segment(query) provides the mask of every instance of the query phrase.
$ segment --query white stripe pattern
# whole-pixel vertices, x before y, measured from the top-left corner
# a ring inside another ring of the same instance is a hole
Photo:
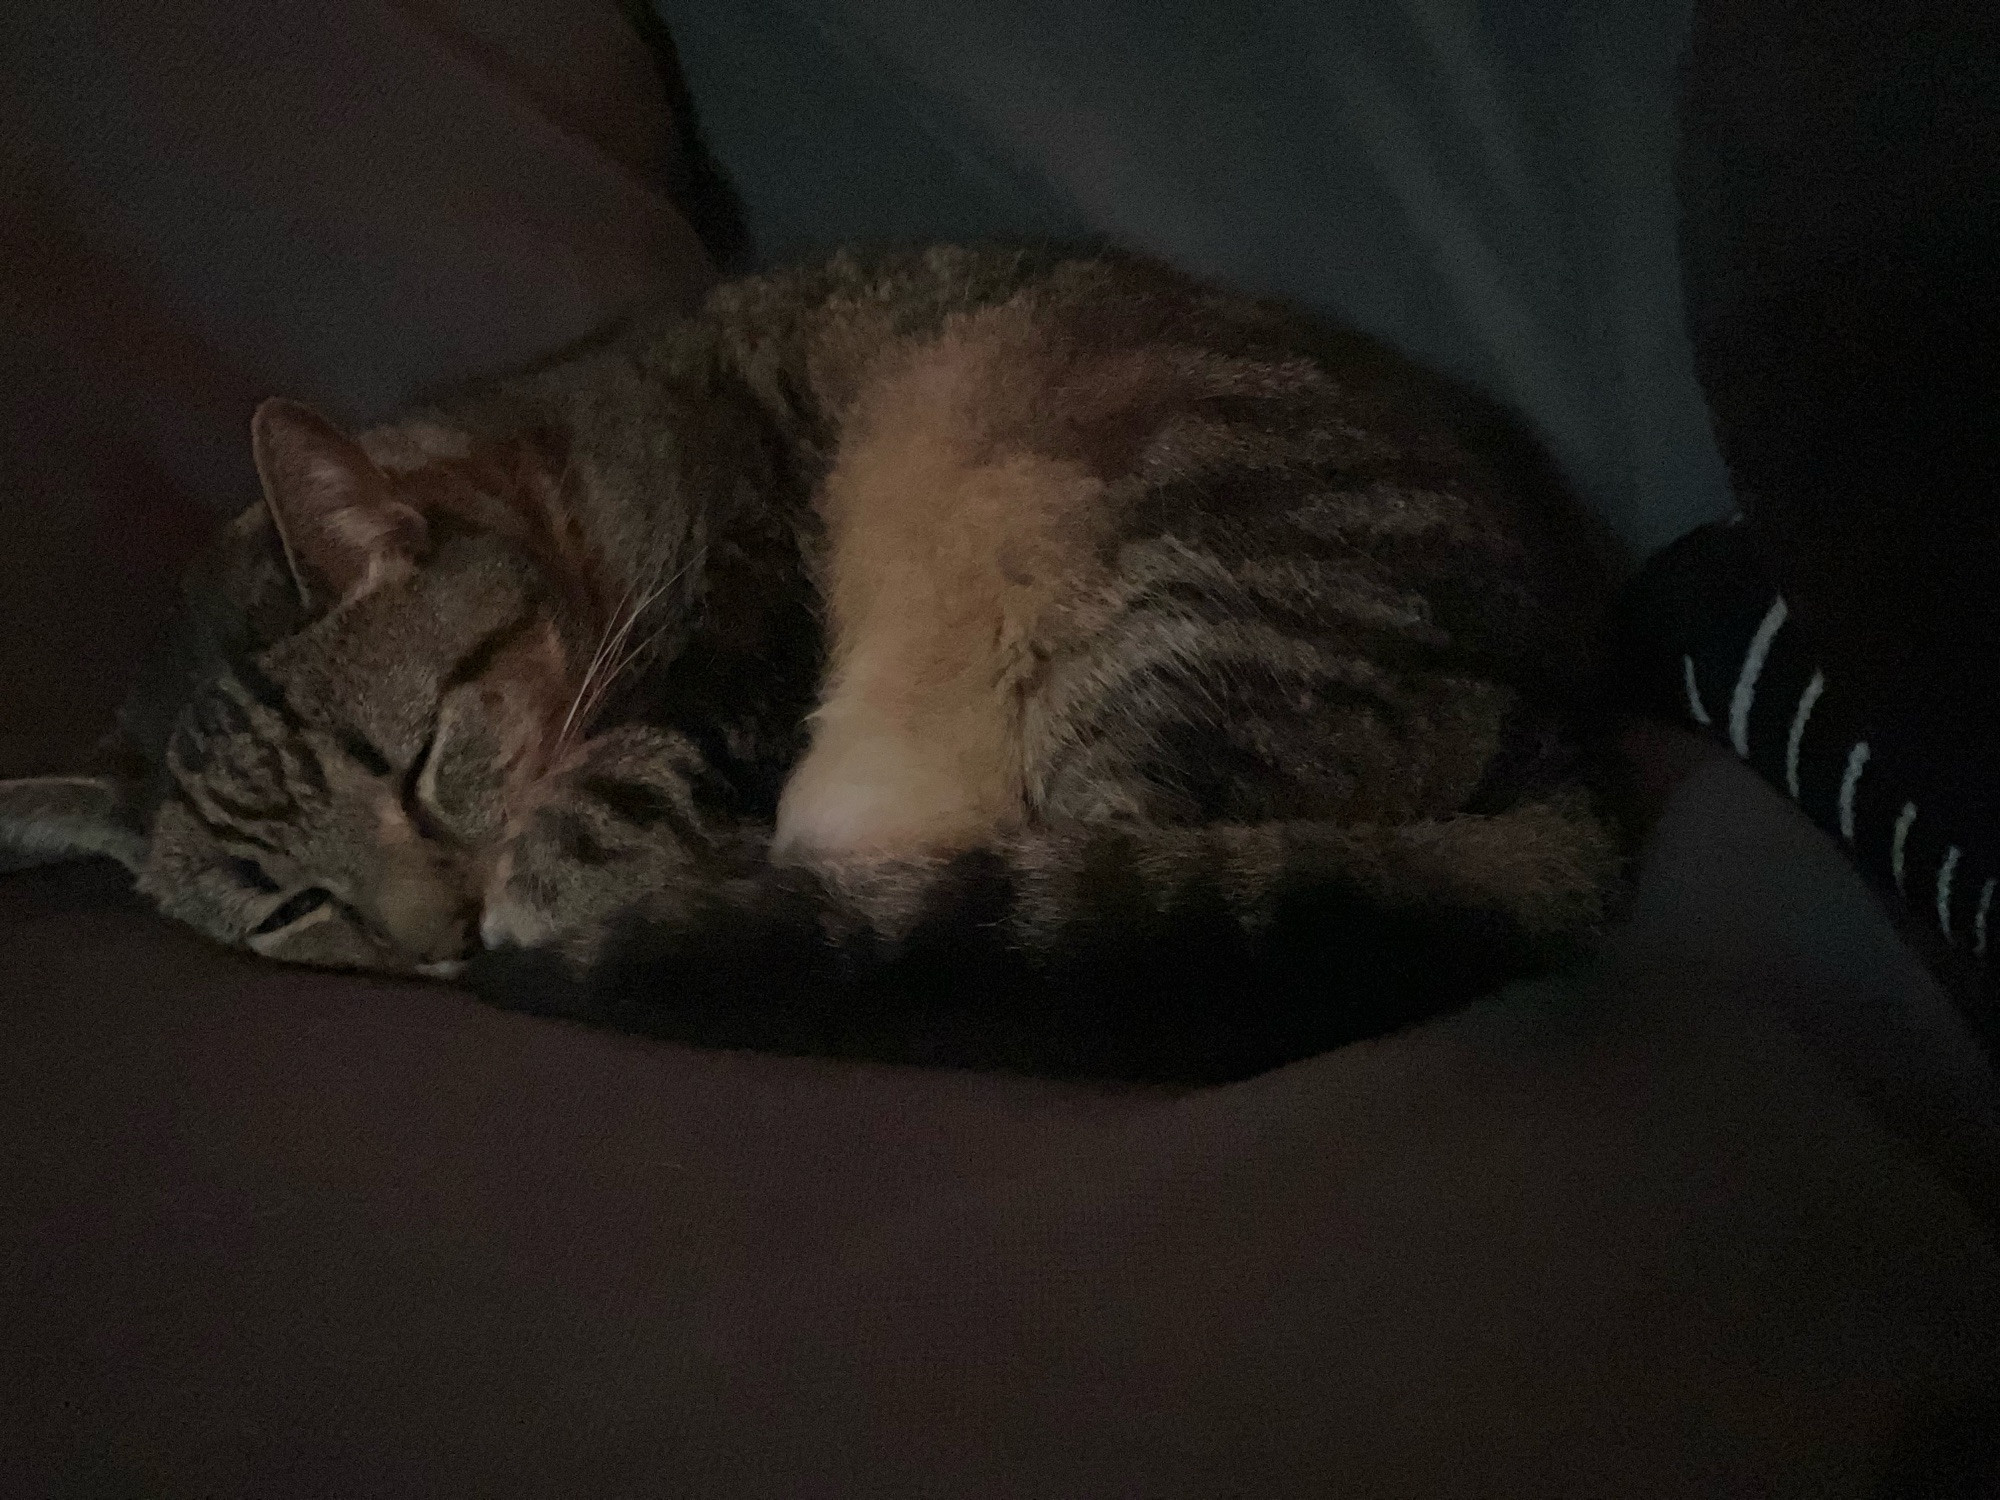
[[[1825,680],[1822,672],[1816,670],[1801,696],[1788,735],[1786,754],[1786,782],[1789,793],[1795,802],[1801,798],[1798,765],[1804,733],[1814,708],[1825,687]]]
[[[1747,759],[1749,755],[1748,734],[1748,716],[1754,701],[1756,685],[1776,635],[1786,621],[1788,609],[1782,595],[1775,596],[1746,651],[1732,697],[1730,709],[1730,739],[1739,757]]]
[[[1870,747],[1866,741],[1859,741],[1850,750],[1838,798],[1839,829],[1846,842],[1852,845],[1854,838],[1854,811],[1856,792],[1863,770],[1870,756]]]
[[[1690,713],[1695,723],[1703,727],[1711,727],[1712,719],[1703,702],[1697,685],[1694,664],[1690,655],[1684,654],[1683,659],[1685,689]]]
[[[1936,907],[1940,931],[1947,940],[1952,940],[1950,905],[1953,875],[1961,854],[1960,848],[1954,844],[1948,850],[1939,868],[1936,891]]]
[[[1909,832],[1916,819],[1918,806],[1913,802],[1906,802],[1899,814],[1894,828],[1891,853],[1891,871],[1894,885],[1899,895],[1904,894],[1904,874],[1905,846]]]
[[[1976,912],[1974,925],[1975,935],[1973,954],[1983,959],[1986,946],[1986,931],[1987,917],[1997,881],[1990,877],[1984,884]]]

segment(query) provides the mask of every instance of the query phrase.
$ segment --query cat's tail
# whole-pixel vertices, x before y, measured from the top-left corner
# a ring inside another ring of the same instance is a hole
[[[632,915],[617,925],[581,973],[553,952],[492,954],[474,966],[474,985],[499,1003],[705,1044],[1050,1073],[1186,1081],[1232,1078],[1411,1022],[1561,961],[1601,929],[1619,879],[1619,844],[1580,792],[1499,812],[1372,828],[1305,822],[1177,827],[1107,826],[1036,832],[947,860],[825,869],[773,867],[717,886],[703,908],[669,922]]]

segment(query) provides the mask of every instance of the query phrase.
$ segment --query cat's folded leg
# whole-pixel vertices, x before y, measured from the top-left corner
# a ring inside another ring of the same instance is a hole
[[[696,903],[703,887],[761,861],[769,833],[720,823],[704,812],[698,792],[709,770],[696,747],[682,735],[644,726],[622,726],[586,742],[564,767],[543,778],[493,864],[483,895],[480,935],[484,949],[551,951],[579,971],[590,967],[615,919],[637,909],[653,920],[672,920],[678,910]]]
[[[772,863],[765,829],[677,827],[663,814],[627,817],[618,805],[674,804],[674,781],[629,764],[612,783],[604,766],[578,776],[524,833],[488,923],[496,943],[466,977],[492,1002],[703,1045],[1178,1081],[1232,1078],[1416,1020],[1559,961],[1588,941],[1609,913],[1619,862],[1614,838],[1576,795],[1496,813],[1397,826],[1081,824],[1029,831],[947,857]]]
[[[856,1039],[844,999],[864,988],[853,981],[879,968],[862,950],[880,947],[877,934],[853,920],[837,933],[822,870],[771,863],[772,827],[705,815],[698,789],[709,770],[689,741],[673,733],[629,725],[595,739],[566,767],[547,778],[491,870],[481,923],[482,951],[459,976],[485,999],[505,1007],[712,1044],[800,1052],[900,1052]],[[792,979],[809,974],[820,980],[803,996]]]

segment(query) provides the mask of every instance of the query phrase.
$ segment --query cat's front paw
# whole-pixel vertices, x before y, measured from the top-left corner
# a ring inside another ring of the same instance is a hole
[[[634,912],[655,920],[669,917],[704,880],[715,851],[690,791],[700,766],[698,753],[680,736],[641,727],[626,727],[592,740],[571,762],[536,785],[533,801],[496,859],[485,887],[480,932],[483,948],[554,951],[578,968],[587,967],[599,952],[616,919]]]
[[[542,893],[515,879],[515,848],[511,845],[500,855],[488,884],[478,932],[483,950],[528,949],[549,946],[559,933],[557,904],[542,899]]]

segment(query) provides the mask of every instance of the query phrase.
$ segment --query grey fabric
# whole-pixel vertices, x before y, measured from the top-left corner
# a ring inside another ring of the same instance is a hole
[[[1641,554],[1731,507],[1681,323],[1672,190],[1675,68],[1688,13],[1684,0],[1554,7],[1527,0],[1404,0],[1337,7],[1297,0],[1106,0],[656,0],[676,36],[712,149],[742,190],[753,236],[767,259],[847,238],[1103,233],[1249,291],[1284,295],[1354,324],[1501,397],[1530,417],[1578,487]]]

